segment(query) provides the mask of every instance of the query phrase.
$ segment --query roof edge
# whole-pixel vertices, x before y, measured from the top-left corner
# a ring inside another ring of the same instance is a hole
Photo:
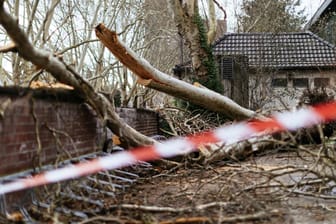
[[[336,48],[336,46],[320,37],[316,34],[309,30],[304,30],[306,31],[292,32],[284,32],[278,33],[264,32],[260,32],[242,33],[228,33],[223,36],[217,40],[212,44],[212,47],[214,47],[218,44],[223,40],[224,40],[230,36],[237,35],[247,35],[245,36],[252,35],[290,35],[294,35],[294,34],[298,35],[307,34],[322,42],[332,48]]]
[[[316,34],[308,30],[305,32],[308,33],[313,37],[319,41],[323,42],[323,43],[328,45],[330,47],[336,49],[336,46],[329,42],[325,40]]]

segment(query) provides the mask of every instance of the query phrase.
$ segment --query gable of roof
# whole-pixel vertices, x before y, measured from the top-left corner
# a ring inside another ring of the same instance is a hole
[[[311,32],[299,32],[295,33],[280,33],[276,34],[268,33],[234,33],[225,35],[214,44],[213,49],[214,55],[241,56],[247,56],[249,67],[278,68],[276,69],[297,68],[326,67],[332,67],[336,66],[336,50],[335,46],[327,42]]]

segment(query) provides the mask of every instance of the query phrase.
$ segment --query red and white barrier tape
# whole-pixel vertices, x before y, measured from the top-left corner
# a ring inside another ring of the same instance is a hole
[[[287,130],[291,131],[336,119],[336,102],[329,103],[301,109],[294,112],[288,112],[276,114],[272,117],[262,120],[256,120],[245,122],[240,122],[230,125],[224,126],[214,130],[183,138],[179,137],[152,146],[135,148],[127,151],[123,151],[89,161],[49,171],[12,182],[0,184],[0,195],[29,188],[57,182],[80,177],[96,173],[100,171],[120,168],[135,164],[141,161],[149,161],[162,158],[168,158],[189,153],[197,149],[198,146],[209,143],[222,142],[226,144],[230,144],[253,137],[264,134],[268,134],[280,131]]]

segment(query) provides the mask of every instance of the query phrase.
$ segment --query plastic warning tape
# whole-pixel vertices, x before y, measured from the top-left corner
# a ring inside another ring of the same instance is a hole
[[[0,184],[0,194],[4,194],[43,185],[81,177],[99,172],[104,170],[108,170],[120,168],[135,164],[141,161],[149,161],[164,158],[168,158],[189,153],[196,150],[198,146],[209,143],[222,142],[226,144],[231,144],[254,137],[286,130],[293,131],[304,127],[308,127],[316,124],[330,121],[336,119],[336,101],[331,103],[323,104],[312,107],[303,108],[293,112],[278,113],[271,117],[261,120],[255,120],[235,123],[230,125],[223,126],[212,131],[203,132],[198,134],[186,137],[179,137],[160,143],[155,144],[151,146],[146,146],[118,152],[107,156],[101,157],[88,161],[60,168],[13,181],[8,183]]]

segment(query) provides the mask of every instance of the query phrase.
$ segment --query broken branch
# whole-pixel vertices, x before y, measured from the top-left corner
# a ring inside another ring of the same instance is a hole
[[[4,46],[0,47],[0,53],[16,52],[17,50],[16,51],[16,47],[15,43],[12,42]]]
[[[205,88],[198,88],[190,84],[170,76],[162,72],[151,66],[149,62],[144,59],[137,56],[136,53],[129,48],[118,38],[117,33],[106,28],[103,24],[99,24],[95,30],[98,38],[120,61],[142,80],[139,83],[151,88],[168,94],[188,101],[213,111],[221,113],[233,119],[244,119],[256,116],[255,112],[242,107],[227,97]]]

